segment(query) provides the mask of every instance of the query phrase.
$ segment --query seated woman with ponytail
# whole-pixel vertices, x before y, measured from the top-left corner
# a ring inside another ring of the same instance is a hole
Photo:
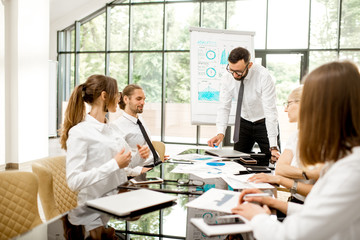
[[[111,238],[114,234],[114,229],[104,227],[109,219],[97,213],[91,212],[84,207],[79,206],[89,200],[113,194],[117,194],[117,186],[127,181],[127,174],[123,168],[137,166],[142,159],[148,157],[149,153],[140,151],[132,155],[129,146],[121,136],[114,134],[112,129],[108,124],[105,116],[108,111],[115,112],[119,99],[118,89],[116,80],[110,77],[102,75],[93,75],[88,78],[86,82],[76,87],[72,93],[65,113],[65,117],[61,134],[61,147],[67,151],[66,158],[66,176],[69,187],[74,191],[78,191],[78,203],[79,207],[69,213],[68,216],[70,222],[75,225],[84,225],[86,231],[89,231],[91,239],[100,239],[106,235]],[[90,104],[91,108],[89,113],[85,113],[85,103]]]

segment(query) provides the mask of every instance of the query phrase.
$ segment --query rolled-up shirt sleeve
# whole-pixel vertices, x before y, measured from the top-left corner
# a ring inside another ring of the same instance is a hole
[[[218,135],[220,133],[225,135],[225,131],[228,125],[230,110],[231,110],[232,94],[233,89],[229,86],[233,86],[229,80],[225,74],[221,81],[220,95],[219,100],[219,105],[217,111],[217,118],[216,123],[217,131]]]
[[[262,103],[266,122],[265,122],[268,135],[268,136],[270,147],[275,146],[277,146],[278,126],[278,114],[276,106],[276,96],[275,85],[270,75],[269,75],[262,77]]]

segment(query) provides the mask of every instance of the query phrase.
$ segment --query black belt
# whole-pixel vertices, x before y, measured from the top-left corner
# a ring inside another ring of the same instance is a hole
[[[252,122],[242,118],[240,119],[251,124],[256,125],[265,123],[265,118]]]

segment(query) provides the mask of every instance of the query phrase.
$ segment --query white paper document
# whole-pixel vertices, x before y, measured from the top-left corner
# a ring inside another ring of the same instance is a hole
[[[231,209],[232,209],[237,206],[237,205],[239,201],[240,192],[236,192],[232,191],[218,189],[212,188],[197,198],[193,200],[186,204],[187,207],[191,208],[195,208],[214,211],[217,211],[231,214]]]
[[[210,161],[221,160],[222,158],[215,156],[206,155],[196,154],[181,154],[171,157],[171,159],[172,159],[180,161],[189,161],[193,162],[202,161]]]
[[[237,174],[240,172],[238,171],[244,171],[245,167],[235,162],[213,162],[209,161],[211,162],[195,162],[197,163],[187,165],[183,164],[177,166],[170,172],[175,173],[180,173],[193,174],[203,179],[212,178],[220,178],[223,176]]]
[[[223,180],[231,187],[234,189],[247,189],[251,188],[266,189],[273,189],[276,188],[272,185],[268,183],[259,183],[249,182],[248,179],[255,174],[245,174],[243,175],[230,175],[222,176]]]

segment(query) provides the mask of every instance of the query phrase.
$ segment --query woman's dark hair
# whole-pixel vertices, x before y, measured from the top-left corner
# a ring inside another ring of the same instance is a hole
[[[124,96],[128,96],[130,98],[133,94],[136,89],[143,89],[138,85],[134,84],[130,84],[126,86],[120,94],[120,98],[119,105],[120,109],[124,110],[126,105],[124,101]]]
[[[351,148],[360,145],[360,78],[359,70],[356,65],[348,61],[342,62],[333,62],[320,66],[305,77],[302,97],[300,105],[299,126],[299,154],[301,160],[304,165],[313,165],[317,163],[323,163],[327,161],[336,161],[344,157],[351,152]]]
[[[106,112],[110,104],[115,104],[115,98],[117,97],[118,89],[116,80],[110,77],[102,75],[92,75],[87,79],[85,83],[78,85],[73,91],[68,102],[67,108],[65,112],[64,120],[62,128],[60,129],[61,133],[61,147],[66,150],[67,149],[66,142],[68,138],[68,133],[71,128],[79,123],[84,120],[86,113],[85,102],[89,104],[89,105],[93,105],[94,101],[100,96],[103,91],[105,91],[107,95],[105,103],[104,110]]]

